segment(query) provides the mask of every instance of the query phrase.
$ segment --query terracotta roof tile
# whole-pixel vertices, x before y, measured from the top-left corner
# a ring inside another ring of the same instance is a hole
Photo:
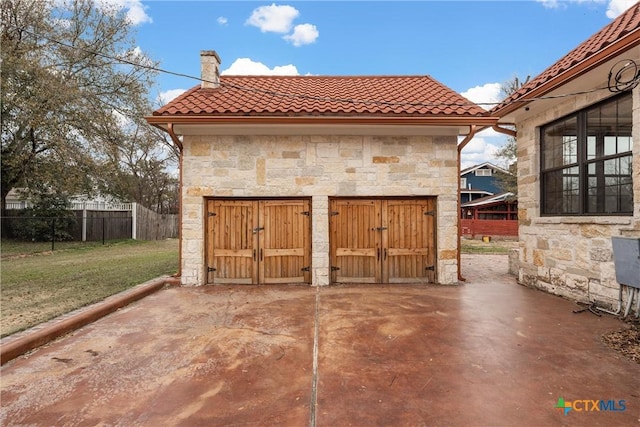
[[[153,115],[184,115],[289,116],[315,115],[322,116],[348,116],[357,115],[380,116],[446,116],[477,117],[487,115],[485,110],[428,76],[221,76],[219,89],[194,87],[154,112]]]
[[[525,97],[529,93],[570,70],[577,65],[599,53],[608,46],[631,33],[635,33],[628,41],[628,48],[640,42],[640,2],[638,2],[621,15],[559,60],[502,102],[491,110],[492,115],[500,115],[499,111],[515,101]]]

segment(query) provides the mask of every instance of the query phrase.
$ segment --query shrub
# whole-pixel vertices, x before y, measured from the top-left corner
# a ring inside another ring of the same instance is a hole
[[[63,196],[54,194],[43,194],[37,196],[34,200],[33,206],[22,211],[21,218],[13,221],[12,233],[13,237],[20,240],[35,241],[51,241],[54,237],[56,241],[73,240],[72,231],[76,221],[75,215],[73,211],[69,210],[70,204],[67,198]]]

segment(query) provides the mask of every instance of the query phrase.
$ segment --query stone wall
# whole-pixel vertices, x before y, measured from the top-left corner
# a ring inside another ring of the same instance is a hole
[[[443,284],[457,283],[457,191],[458,181],[456,136],[237,136],[202,136],[184,135],[182,209],[182,284],[203,284],[205,279],[204,266],[204,202],[206,197],[312,197],[312,284],[317,285],[329,285],[329,232],[328,203],[329,197],[420,196],[437,196],[437,281]]]
[[[605,91],[598,91],[569,98],[556,106],[517,124],[518,132],[518,189],[520,250],[519,255],[519,279],[520,283],[579,301],[595,301],[600,306],[608,308],[617,306],[619,285],[616,280],[612,251],[611,236],[625,236],[640,237],[640,86],[633,90],[633,170],[634,216],[566,216],[540,217],[540,158],[539,127],[556,119],[593,104],[611,95]]]

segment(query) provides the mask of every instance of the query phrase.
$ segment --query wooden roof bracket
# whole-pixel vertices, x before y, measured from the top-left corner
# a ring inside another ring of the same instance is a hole
[[[505,134],[516,139],[517,133],[515,130],[510,129],[502,128],[497,124],[496,124],[492,126],[493,130],[499,133]]]

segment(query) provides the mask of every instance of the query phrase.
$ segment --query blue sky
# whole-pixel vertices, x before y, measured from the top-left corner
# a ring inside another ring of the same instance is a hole
[[[200,73],[199,54],[200,50],[215,50],[222,58],[222,74],[401,75],[428,75],[476,102],[497,102],[501,84],[515,76],[521,78],[534,77],[600,29],[633,4],[635,0],[447,1],[282,1],[278,2],[230,1],[186,1],[102,0],[119,3],[128,8],[131,19],[136,25],[136,41],[143,52],[160,63],[160,68],[197,77]],[[493,160],[493,152],[505,142],[505,138],[489,131],[473,139],[463,153],[463,167]],[[155,91],[165,102],[199,83],[195,80],[160,73]]]

